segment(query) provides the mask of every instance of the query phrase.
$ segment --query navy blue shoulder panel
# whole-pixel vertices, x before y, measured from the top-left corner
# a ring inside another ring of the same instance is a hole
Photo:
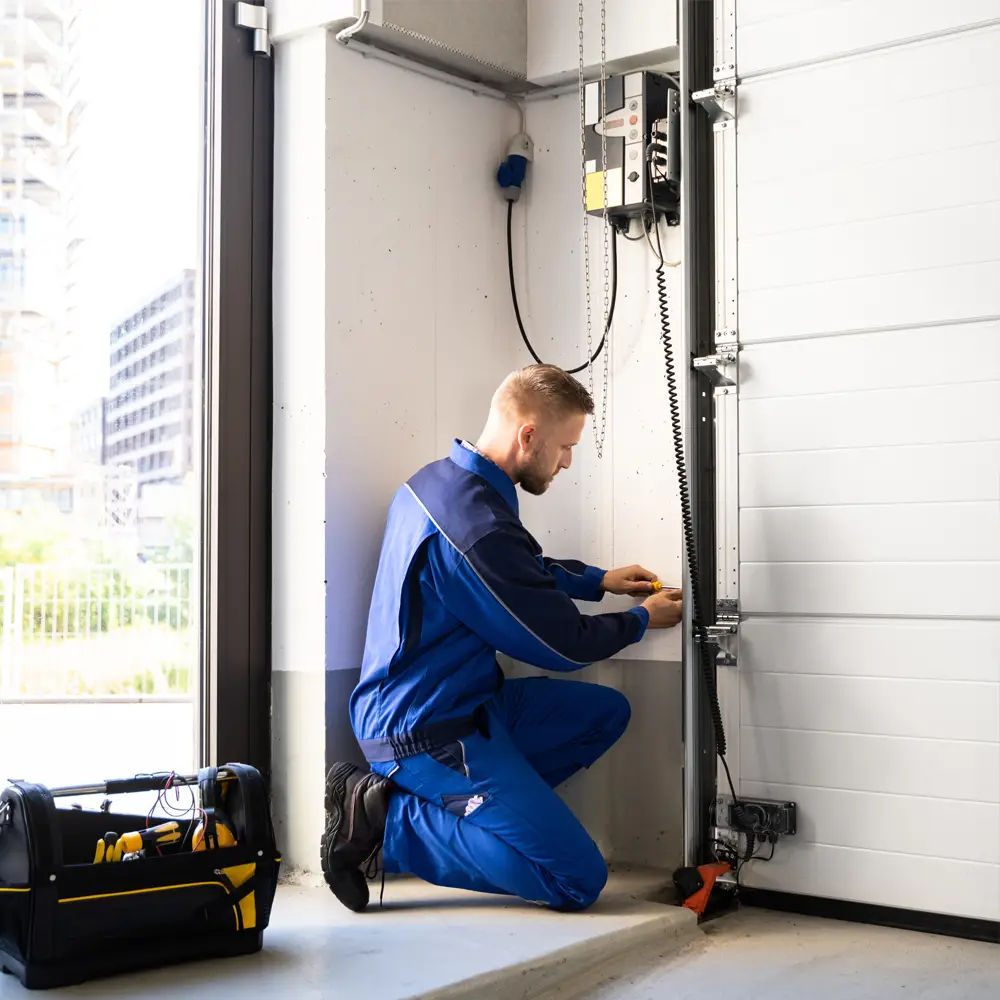
[[[424,467],[410,479],[407,485],[439,529],[463,556],[478,542],[497,529],[524,529],[520,521],[494,487],[481,477],[459,466],[448,458]]]

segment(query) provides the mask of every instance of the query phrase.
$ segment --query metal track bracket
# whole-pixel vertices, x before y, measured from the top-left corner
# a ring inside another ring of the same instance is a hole
[[[714,67],[712,88],[696,91],[691,96],[693,101],[705,111],[713,125],[720,122],[733,120],[736,116],[736,103],[738,82],[735,65],[730,63]]]
[[[704,640],[707,644],[716,646],[718,650],[716,657],[716,665],[722,667],[735,667],[737,663],[736,646],[734,640],[738,637],[740,621],[739,601],[730,599],[719,599],[716,603],[716,624],[704,627]],[[702,642],[702,636],[696,631],[694,638],[696,642]]]
[[[735,387],[737,383],[735,378],[725,371],[725,367],[737,364],[740,347],[736,330],[717,330],[715,334],[716,354],[693,359],[693,368],[703,374],[716,389],[724,387]]]
[[[714,642],[738,634],[740,620],[739,605],[737,600],[720,599],[716,605],[716,624],[705,627],[704,631],[708,642]]]

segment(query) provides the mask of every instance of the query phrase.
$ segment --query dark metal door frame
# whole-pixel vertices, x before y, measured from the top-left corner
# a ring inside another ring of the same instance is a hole
[[[205,661],[201,696],[202,724],[200,755],[202,763],[245,762],[270,775],[272,328],[271,287],[273,120],[273,63],[269,54],[254,54],[254,32],[236,25],[237,0],[206,0],[204,206],[205,230],[202,259],[205,336],[203,399],[205,417],[203,518],[204,538],[202,615]]]
[[[689,99],[692,93],[712,86],[714,46],[714,4],[701,0],[683,0],[679,5],[682,99],[686,111],[682,118],[682,212],[684,220],[685,298],[684,335],[691,357],[714,353],[714,204],[713,137],[710,119]],[[709,818],[716,793],[717,765],[712,717],[704,682],[700,672],[688,601],[684,626],[684,799],[683,850],[685,866],[704,863],[710,858],[711,842]],[[700,604],[713,622],[716,603],[715,446],[714,399],[706,381],[687,364],[686,446],[701,585]]]

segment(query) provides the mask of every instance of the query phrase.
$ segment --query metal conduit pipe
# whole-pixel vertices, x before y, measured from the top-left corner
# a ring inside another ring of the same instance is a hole
[[[351,37],[361,31],[368,23],[371,17],[370,0],[363,0],[361,13],[356,21],[336,34],[336,40],[343,44],[347,44]]]

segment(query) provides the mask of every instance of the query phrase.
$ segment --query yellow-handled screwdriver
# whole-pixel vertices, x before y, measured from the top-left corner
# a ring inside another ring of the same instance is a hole
[[[130,854],[149,849],[176,843],[181,840],[180,823],[172,821],[152,828],[124,833],[115,843],[112,861],[121,861],[123,854]]]

